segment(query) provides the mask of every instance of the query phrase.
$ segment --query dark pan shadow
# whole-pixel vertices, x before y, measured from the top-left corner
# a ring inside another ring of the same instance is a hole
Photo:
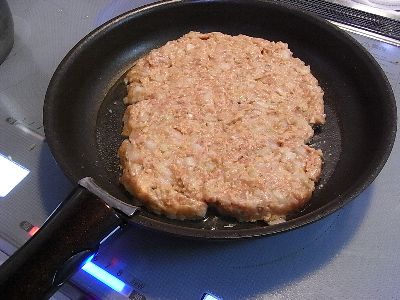
[[[271,237],[221,242],[212,242],[191,240],[176,238],[153,232],[136,228],[130,227],[111,243],[104,246],[104,250],[112,251],[116,249],[127,261],[134,265],[135,275],[147,285],[140,292],[152,299],[195,299],[208,290],[225,299],[247,299],[268,293],[273,293],[312,274],[322,268],[350,242],[357,231],[370,205],[373,189],[371,185],[367,190],[341,210],[315,223],[293,231]]]
[[[39,164],[38,176],[38,180],[39,188],[41,196],[43,209],[49,214],[62,202],[73,189],[73,184],[68,180],[59,167],[55,161],[46,142],[44,142],[40,155]]]

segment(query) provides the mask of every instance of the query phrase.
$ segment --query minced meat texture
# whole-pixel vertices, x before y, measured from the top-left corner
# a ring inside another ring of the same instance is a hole
[[[142,201],[143,205],[155,213],[178,219],[196,219],[204,217],[209,205],[215,208],[222,214],[231,216],[240,221],[250,221],[263,220],[272,224],[283,221],[286,215],[302,207],[310,198],[321,173],[322,161],[322,152],[307,145],[314,133],[311,125],[324,123],[323,91],[308,67],[299,59],[292,56],[287,44],[242,35],[232,36],[216,32],[206,33],[191,32],[176,40],[171,41],[138,60],[126,76],[128,95],[123,101],[128,105],[124,117],[123,133],[126,137],[118,151],[123,172],[121,178],[122,183],[128,191]]]

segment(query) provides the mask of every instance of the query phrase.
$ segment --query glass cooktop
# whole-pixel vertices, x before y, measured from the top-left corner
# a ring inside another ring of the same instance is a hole
[[[397,258],[400,241],[397,237],[400,224],[400,186],[397,179],[400,166],[399,142],[397,141],[388,162],[375,182],[345,208],[318,222],[297,230],[268,238],[218,243],[182,240],[131,227],[115,232],[101,247],[99,253],[52,298],[59,299],[106,299],[200,299],[208,292],[207,300],[215,298],[230,299],[378,299],[396,298],[399,294],[400,262]],[[55,68],[68,51],[88,32],[118,14],[153,1],[104,0],[98,1],[22,1],[9,1],[15,24],[15,43],[12,51],[0,69],[0,264],[30,237],[71,190],[72,186],[55,163],[46,144],[42,123],[42,107],[45,91]],[[383,68],[393,88],[397,101],[400,101],[400,43],[397,37],[399,27],[396,9],[368,6],[366,1],[312,1],[282,1],[304,9],[315,10],[350,34],[369,50]],[[336,16],[338,5],[358,8],[353,14],[356,23],[372,17],[373,22],[361,22],[356,26]]]

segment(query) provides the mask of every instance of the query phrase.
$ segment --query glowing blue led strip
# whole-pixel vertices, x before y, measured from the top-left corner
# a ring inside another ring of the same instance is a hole
[[[109,273],[90,261],[93,256],[91,256],[87,261],[81,269],[85,271],[94,277],[114,290],[120,293],[122,293],[126,287],[128,287],[124,282]]]
[[[91,262],[91,261],[94,256],[94,254],[87,259],[82,268],[83,270],[91,275],[109,287],[118,292],[124,295],[128,296],[133,290],[133,288],[122,281],[101,268],[95,264]],[[205,293],[202,298],[202,300],[221,300],[223,299],[208,293]]]

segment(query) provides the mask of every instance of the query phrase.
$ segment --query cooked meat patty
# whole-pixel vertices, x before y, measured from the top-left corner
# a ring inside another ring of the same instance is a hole
[[[240,35],[232,36],[216,32],[204,34],[196,32],[190,32],[177,40],[171,41],[138,60],[125,78],[129,95],[123,100],[128,106],[125,113],[123,135],[127,136],[118,150],[123,172],[121,182],[129,192],[141,200],[148,209],[156,213],[179,219],[195,219],[204,217],[209,206],[215,207],[221,214],[232,216],[241,221],[265,220],[270,223],[282,221],[287,214],[301,207],[311,196],[321,172],[322,152],[305,145],[313,135],[312,124],[324,124],[323,92],[307,66],[299,59],[292,56],[287,44]]]

